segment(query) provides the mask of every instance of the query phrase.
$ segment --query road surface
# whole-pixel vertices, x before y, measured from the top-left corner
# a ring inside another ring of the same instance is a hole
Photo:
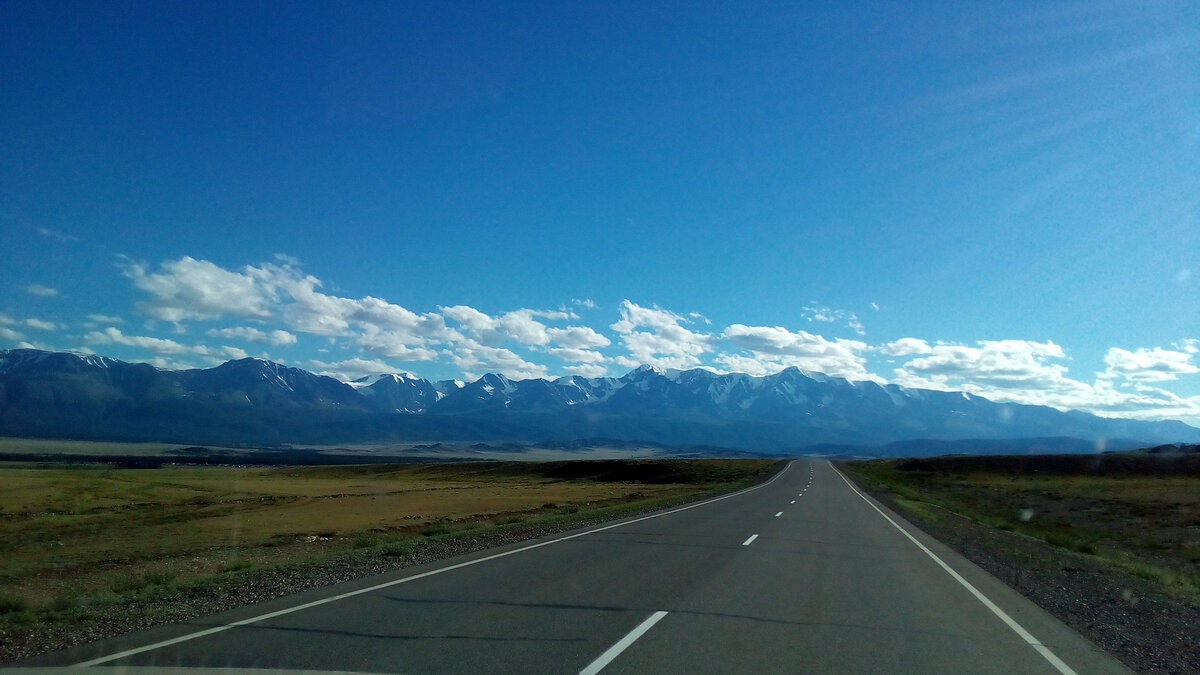
[[[39,658],[27,665],[271,668],[400,673],[882,673],[1126,673],[1122,665],[1014,591],[861,494],[826,461],[796,460],[768,483],[718,499],[574,533],[518,544],[277,600],[181,625],[172,625]]]

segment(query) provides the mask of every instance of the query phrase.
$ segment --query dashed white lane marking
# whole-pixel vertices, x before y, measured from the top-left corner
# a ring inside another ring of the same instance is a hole
[[[776,514],[775,513],[775,517],[779,517],[784,513],[781,511]]]
[[[603,670],[606,666],[643,635],[659,621],[669,613],[666,611],[657,611],[650,616],[581,671],[579,675],[595,675]]]
[[[753,534],[741,544],[744,546],[748,546],[760,535],[756,534]]]
[[[795,504],[795,500],[791,500],[790,503],[791,504]]]
[[[848,486],[893,526],[933,560],[1016,633],[1041,655],[1063,675],[1076,675],[1075,671],[1066,664],[1049,649],[993,602],[940,558],[880,509],[864,495],[838,470],[834,468]]]
[[[71,667],[89,667],[199,638],[330,603],[455,570],[601,532],[677,513],[739,496],[771,485],[792,467],[792,461],[786,467],[766,482],[708,500],[600,527],[454,564],[410,576],[339,594],[222,625],[213,627],[143,646],[100,657],[76,664]]]

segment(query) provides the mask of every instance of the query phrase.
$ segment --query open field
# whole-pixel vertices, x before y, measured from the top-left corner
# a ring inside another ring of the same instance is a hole
[[[865,488],[913,522],[1013,586],[1141,672],[1195,672],[1200,666],[1200,511],[1200,455],[1120,454],[1081,456],[957,456],[846,462],[839,464]]]
[[[1173,464],[1151,454],[1082,457],[946,457],[923,460],[880,460],[850,464],[851,470],[888,488],[902,504],[935,518],[940,508],[1004,530],[1038,538],[1052,545],[1101,558],[1137,574],[1159,582],[1164,592],[1200,603],[1200,455],[1182,456]],[[1109,461],[1097,464],[1096,457]]]
[[[170,465],[152,469],[123,469],[101,464],[62,465],[0,464],[0,644],[17,635],[85,624],[114,607],[169,605],[174,594],[205,586],[244,583],[246,576],[278,569],[340,564],[347,557],[403,558],[431,542],[547,524],[564,524],[687,499],[745,485],[773,470],[776,461],[708,459],[562,462],[502,462],[259,467]]]
[[[649,458],[754,457],[760,456],[725,448],[703,447],[677,447],[599,439],[558,443],[552,442],[539,443],[430,441],[421,443],[387,442],[321,446],[264,446],[226,447],[147,442],[119,442],[0,437],[0,462],[74,463],[101,462],[128,468],[153,468],[176,463],[215,465],[231,464],[272,466],[295,465],[326,465],[444,461],[511,460],[540,461]]]

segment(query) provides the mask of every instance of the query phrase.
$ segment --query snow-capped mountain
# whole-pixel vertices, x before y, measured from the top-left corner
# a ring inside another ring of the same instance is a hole
[[[620,377],[512,380],[500,374],[487,374],[472,382],[431,382],[406,373],[372,375],[348,383],[260,359],[240,359],[207,369],[171,371],[94,355],[18,349],[0,352],[0,435],[172,441],[206,443],[320,443],[392,440],[566,441],[600,437],[675,445],[700,444],[778,452],[821,444],[877,445],[916,439],[995,439],[1065,437],[1095,441],[1121,439],[1145,445],[1200,441],[1200,430],[1177,422],[1147,422],[1104,418],[1045,407],[999,403],[965,393],[924,390],[846,380],[792,368],[764,377],[696,370],[662,370],[644,365]]]

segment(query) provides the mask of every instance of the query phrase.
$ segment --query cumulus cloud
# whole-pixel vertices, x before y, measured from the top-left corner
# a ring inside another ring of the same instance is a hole
[[[582,299],[572,298],[571,302],[573,305],[587,309],[593,309],[596,307],[596,303],[592,299],[588,298]]]
[[[559,347],[567,349],[581,349],[603,347],[611,345],[610,340],[593,329],[585,326],[572,326],[565,328],[547,328],[547,334],[551,342]]]
[[[242,272],[232,272],[210,262],[185,256],[181,259],[162,263],[158,272],[150,272],[141,264],[129,264],[124,273],[132,280],[135,287],[149,294],[152,298],[137,305],[139,311],[162,320],[176,322],[191,319],[212,319],[223,316],[264,319],[271,315],[270,305],[273,298],[268,286],[261,283],[272,275],[269,269],[246,266]]]
[[[369,375],[392,373],[410,374],[405,371],[396,368],[390,364],[381,360],[371,360],[359,358],[352,358],[337,362],[327,362],[316,360],[309,361],[312,365],[321,370],[317,374],[332,377],[344,381],[348,381]]]
[[[602,354],[593,350],[570,348],[548,348],[548,352],[566,361],[586,363],[600,363],[605,361],[606,357]]]
[[[34,296],[47,297],[53,297],[59,295],[59,290],[55,288],[36,283],[25,286],[26,292]]]
[[[643,307],[626,299],[622,302],[620,310],[621,319],[609,327],[620,334],[622,342],[630,355],[616,357],[617,364],[630,367],[646,364],[664,368],[691,368],[701,364],[701,356],[712,351],[714,339],[711,335],[692,331],[682,326],[687,320],[682,316],[657,307]]]
[[[430,361],[436,359],[438,354],[435,350],[425,346],[414,346],[412,337],[401,332],[384,330],[372,324],[365,324],[359,333],[350,338],[353,344],[366,351],[379,356],[408,361]]]
[[[918,354],[927,354],[932,353],[932,349],[926,341],[918,338],[900,338],[898,340],[881,345],[877,348],[882,354],[893,356],[904,356]]]
[[[83,337],[88,344],[115,344],[144,349],[160,355],[196,355],[218,360],[224,358],[235,359],[246,358],[247,354],[244,350],[232,346],[210,347],[202,345],[187,345],[168,339],[145,336],[127,335],[115,327],[110,327],[102,331],[91,331]]]
[[[1120,377],[1130,381],[1147,382],[1174,380],[1181,374],[1192,374],[1200,372],[1200,368],[1191,362],[1195,347],[1192,346],[1193,351],[1177,351],[1164,350],[1158,347],[1151,349],[1140,348],[1132,352],[1118,348],[1110,348],[1104,357],[1107,368],[1105,377]]]
[[[543,378],[547,376],[547,367],[527,361],[509,349],[495,347],[484,345],[470,338],[464,338],[455,345],[454,351],[447,353],[453,363],[467,374],[468,378],[474,378],[480,370],[487,372],[498,372],[512,379],[520,379]]]
[[[749,351],[751,355],[732,353],[721,354],[716,360],[732,370],[760,375],[776,372],[790,366],[854,380],[878,380],[882,379],[867,370],[864,353],[869,349],[868,345],[860,341],[837,338],[832,340],[802,330],[793,332],[783,327],[748,326],[734,323],[724,331],[723,336],[736,348]]]
[[[243,339],[253,342],[279,346],[297,343],[297,337],[289,332],[281,330],[264,331],[251,327],[231,327],[219,329],[210,329],[205,333],[211,337],[220,337],[230,339]]]
[[[245,266],[238,271],[227,270],[211,262],[187,257],[163,263],[158,271],[151,272],[139,264],[128,265],[125,272],[137,288],[150,295],[149,299],[138,304],[138,310],[154,318],[175,322],[231,317],[278,321],[293,331],[333,337],[347,337],[364,347],[376,348],[387,354],[409,353],[415,358],[431,358],[437,353],[423,346],[428,342],[451,339],[456,333],[446,327],[443,317],[435,313],[418,314],[398,305],[370,296],[355,300],[320,292],[322,281],[297,269],[295,259],[277,255],[278,263]],[[281,335],[271,333],[269,338],[286,339]]]
[[[919,382],[938,389],[955,388],[954,384],[983,385],[1000,389],[1042,389],[1057,386],[1063,382],[1067,367],[1049,360],[1065,358],[1065,354],[1060,346],[1052,342],[1041,343],[1027,340],[978,341],[977,346],[942,344],[934,345],[926,356],[910,360],[897,370],[897,379],[900,383]]]
[[[544,345],[549,342],[550,336],[547,326],[536,318],[555,320],[571,318],[569,313],[561,311],[546,311],[527,309],[520,309],[493,317],[469,306],[458,305],[442,308],[442,314],[460,324],[460,329],[473,339],[482,344],[493,347],[499,346],[507,340],[513,340],[525,345]]]
[[[573,375],[577,375],[582,377],[591,378],[603,377],[607,374],[607,370],[604,366],[588,364],[567,366],[563,368],[564,371]]]

